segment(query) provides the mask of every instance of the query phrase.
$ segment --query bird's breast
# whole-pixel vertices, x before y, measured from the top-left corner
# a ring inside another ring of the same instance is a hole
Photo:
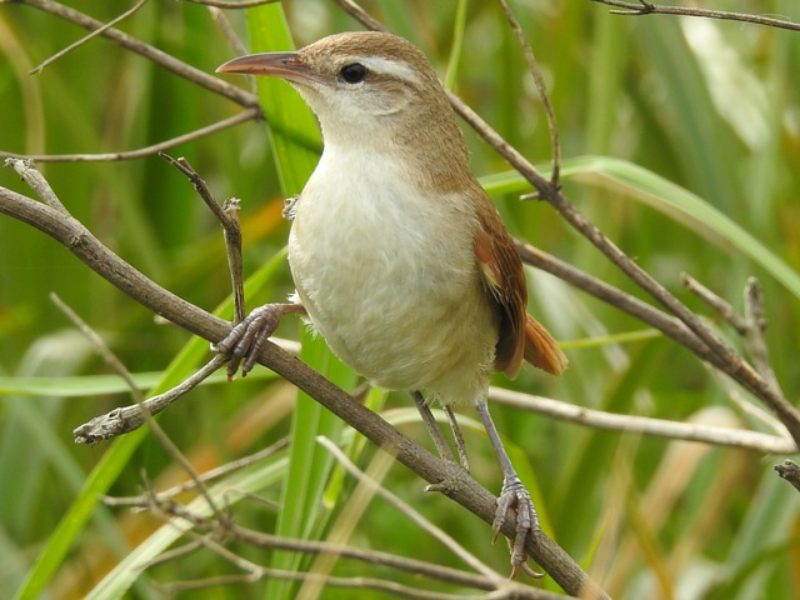
[[[383,386],[398,389],[424,388],[460,362],[471,362],[474,369],[492,355],[497,336],[493,315],[480,280],[473,248],[476,219],[469,198],[439,197],[422,189],[398,162],[377,157],[332,157],[327,151],[298,201],[290,238],[289,259],[297,291],[313,323],[337,355],[363,375]],[[465,358],[465,346],[473,347]]]

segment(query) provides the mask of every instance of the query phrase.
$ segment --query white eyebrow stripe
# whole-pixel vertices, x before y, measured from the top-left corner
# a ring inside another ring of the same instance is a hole
[[[364,57],[358,60],[370,71],[380,74],[390,75],[396,78],[419,86],[422,82],[418,74],[407,62],[400,60],[394,60],[381,57]]]

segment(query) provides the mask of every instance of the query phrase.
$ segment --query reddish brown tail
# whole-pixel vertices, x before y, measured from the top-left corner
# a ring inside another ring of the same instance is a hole
[[[526,313],[524,359],[536,367],[558,376],[565,370],[568,360],[559,347],[557,342],[545,328],[529,314]]]

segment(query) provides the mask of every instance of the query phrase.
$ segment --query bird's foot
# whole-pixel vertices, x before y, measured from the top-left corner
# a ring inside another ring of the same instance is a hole
[[[264,342],[272,335],[279,324],[282,316],[287,312],[287,306],[295,306],[283,304],[267,304],[255,309],[233,328],[227,336],[217,344],[212,346],[212,350],[228,358],[227,374],[229,379],[233,378],[241,365],[241,373],[244,378],[256,364],[259,352]]]
[[[493,524],[494,540],[496,540],[508,517],[508,510],[513,509],[516,513],[516,529],[513,541],[509,540],[511,556],[510,560],[512,567],[511,580],[516,576],[518,569],[521,569],[534,578],[540,578],[544,575],[533,570],[526,563],[528,556],[525,546],[528,536],[535,542],[539,533],[541,532],[537,514],[530,495],[517,476],[505,480],[498,502]]]

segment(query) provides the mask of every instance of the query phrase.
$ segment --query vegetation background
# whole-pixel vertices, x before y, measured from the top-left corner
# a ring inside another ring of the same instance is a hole
[[[701,314],[709,310],[680,289],[680,274],[687,271],[740,309],[744,281],[753,274],[764,286],[773,368],[791,400],[800,386],[796,365],[800,250],[800,34],[738,23],[671,17],[622,17],[589,0],[518,0],[513,5],[544,71],[562,135],[567,195],[621,248]],[[159,598],[159,583],[238,573],[234,567],[206,550],[139,572],[123,559],[165,533],[155,517],[102,507],[85,489],[103,479],[111,496],[139,494],[146,480],[158,490],[186,476],[151,434],[133,434],[136,441],[75,447],[70,431],[93,416],[130,401],[102,361],[47,298],[53,290],[106,338],[120,358],[148,386],[177,375],[176,354],[186,370],[202,358],[203,343],[186,352],[187,333],[154,322],[153,315],[98,278],[60,246],[23,223],[0,217],[0,557],[0,597],[86,597]],[[588,429],[498,405],[492,411],[550,534],[617,598],[800,598],[799,496],[772,472],[777,456]],[[21,3],[0,3],[0,151],[24,154],[101,153],[145,147],[232,116],[242,108],[98,37],[33,76],[29,70],[86,33],[72,24]],[[531,270],[531,309],[565,344],[571,367],[558,381],[527,369],[514,383],[498,377],[495,384],[603,410],[710,424],[766,426],[730,402],[730,394],[747,395],[711,374],[696,358],[635,320],[551,277]],[[212,310],[230,289],[220,228],[182,175],[155,156],[120,162],[70,162],[39,165],[68,209],[116,252],[159,283],[193,303]],[[391,29],[418,44],[459,95],[530,159],[546,165],[552,156],[543,112],[517,43],[494,2],[380,1],[362,3]],[[274,260],[262,286],[248,298],[248,307],[284,298],[293,286],[281,253],[289,226],[280,218],[287,175],[279,165],[265,124],[251,122],[170,150],[188,159],[219,198],[241,197],[247,275]],[[159,423],[201,472],[263,448],[291,432],[296,391],[262,370],[246,381],[205,385],[166,411]],[[635,295],[637,288],[545,204],[518,199],[527,189],[477,136],[467,132],[475,170],[489,185],[511,233]],[[118,27],[208,73],[235,54],[207,7],[187,2],[152,0]],[[348,501],[354,484],[343,477],[309,495],[285,482],[287,471],[311,478],[328,468],[324,451],[302,457],[285,450],[245,472],[253,491],[286,507],[303,506],[296,535],[324,539]],[[395,464],[384,483],[503,574],[509,558],[503,545],[490,546],[491,529],[443,497],[424,493],[422,481]],[[350,543],[450,565],[461,562],[378,499],[361,516]],[[283,3],[288,26],[298,47],[333,32],[362,28],[330,1],[298,0]],[[669,210],[670,183],[685,188],[740,226],[772,253],[753,258],[745,235],[720,236],[718,220],[700,212]],[[407,434],[431,446],[407,395],[371,393],[370,400]],[[475,477],[495,493],[502,483],[487,440],[466,420],[466,435]],[[664,178],[649,192],[587,166],[586,155],[618,159]],[[211,598],[292,597],[289,588],[262,580],[245,586],[219,586],[193,594]],[[275,508],[244,500],[233,507],[238,521],[267,532],[283,528]],[[707,7],[800,18],[794,1],[717,1]],[[130,8],[130,2],[71,0],[68,5],[106,22]],[[233,549],[259,563],[306,570],[309,563],[234,545]],[[335,574],[383,576],[411,584],[415,578],[342,560]],[[353,390],[357,379],[309,343],[332,377]],[[225,12],[236,30],[247,40],[249,16],[255,10]],[[0,185],[29,193],[9,169],[0,171]],[[282,29],[281,9],[271,5],[257,14]],[[290,319],[278,334],[299,340],[302,326]],[[330,436],[348,440],[340,425],[328,424]],[[72,521],[79,501],[90,521]],[[374,450],[355,444],[363,465]],[[329,588],[321,597],[339,598],[344,592]],[[385,597],[363,589],[359,598]]]

